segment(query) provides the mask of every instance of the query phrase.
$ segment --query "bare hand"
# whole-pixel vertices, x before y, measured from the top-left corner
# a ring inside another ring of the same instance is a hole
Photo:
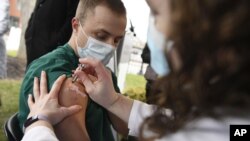
[[[77,112],[81,109],[81,106],[77,105],[72,106],[68,107],[63,107],[59,105],[58,100],[58,94],[60,90],[62,84],[66,77],[65,75],[60,76],[54,83],[50,92],[48,94],[47,88],[47,84],[46,73],[42,70],[41,76],[40,87],[38,78],[34,77],[34,83],[33,87],[34,99],[35,101],[32,100],[32,96],[30,94],[28,100],[28,105],[30,109],[30,113],[28,117],[35,115],[42,115],[48,118],[50,124],[54,125],[58,123],[64,119],[64,118],[73,114]]]
[[[82,71],[76,70],[75,73],[78,77],[85,87],[86,91],[91,99],[104,107],[108,109],[112,104],[118,97],[114,89],[111,75],[110,71],[107,70],[100,61],[97,60],[92,58],[85,58],[79,60],[81,64],[84,64],[91,68],[95,71],[94,76],[96,78],[93,82],[93,77],[90,77],[90,75],[84,71]]]

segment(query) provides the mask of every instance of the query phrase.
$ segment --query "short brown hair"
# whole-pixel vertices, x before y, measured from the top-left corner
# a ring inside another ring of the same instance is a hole
[[[95,9],[96,6],[100,5],[104,5],[108,7],[108,8],[114,12],[119,15],[126,15],[126,10],[124,5],[122,1],[120,0],[80,0],[78,6],[76,14],[76,17],[80,19],[81,20],[83,20],[86,16],[87,11]]]

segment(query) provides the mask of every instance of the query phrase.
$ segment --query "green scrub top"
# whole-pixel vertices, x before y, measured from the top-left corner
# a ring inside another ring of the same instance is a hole
[[[41,71],[44,70],[47,75],[48,86],[49,90],[50,90],[54,82],[57,78],[63,74],[65,74],[71,78],[72,70],[76,69],[79,63],[78,58],[74,52],[74,50],[67,43],[63,46],[59,46],[58,48],[51,52],[33,61],[29,66],[24,77],[20,92],[19,99],[19,113],[18,117],[19,123],[20,128],[22,129],[24,123],[28,115],[29,111],[27,100],[28,98],[28,94],[33,94],[33,83],[34,77],[40,77]],[[91,100],[89,101],[86,113],[86,127],[91,140],[92,141],[113,141],[114,139],[111,131],[110,124],[107,111],[103,108]],[[115,90],[120,93],[120,91],[117,85],[117,80],[114,74],[112,72],[112,77],[114,85]]]

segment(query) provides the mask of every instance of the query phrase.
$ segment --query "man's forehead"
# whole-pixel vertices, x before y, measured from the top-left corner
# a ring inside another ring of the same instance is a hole
[[[126,15],[120,15],[113,13],[112,12],[109,8],[97,6],[96,9],[91,12],[91,11],[88,12],[84,22],[86,26],[86,28],[90,28],[97,31],[97,30],[107,32],[111,34],[115,34],[116,36],[120,36],[124,35],[126,26]]]
[[[125,28],[124,30],[120,30],[119,32],[116,30],[110,30],[104,27],[103,28],[99,27],[96,27],[94,30],[94,31],[107,34],[107,35],[111,35],[122,38],[123,37],[125,33]]]

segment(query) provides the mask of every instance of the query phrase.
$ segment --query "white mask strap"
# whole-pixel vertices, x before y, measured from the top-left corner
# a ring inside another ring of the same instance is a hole
[[[81,30],[86,37],[88,38],[88,37],[84,30],[83,29],[82,25],[81,24],[80,20],[78,20],[79,22],[79,24],[81,28]]]

